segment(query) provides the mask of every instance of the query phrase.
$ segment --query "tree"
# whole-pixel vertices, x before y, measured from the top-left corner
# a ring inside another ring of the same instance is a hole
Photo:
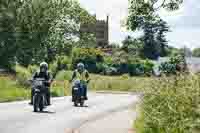
[[[168,31],[169,33],[169,28],[166,22],[161,19],[159,20],[158,20],[156,28],[157,31],[156,36],[156,41],[159,47],[160,47],[159,56],[163,57],[168,55],[167,48],[167,41],[165,35]]]
[[[200,57],[200,48],[195,48],[192,52],[194,57]]]
[[[123,47],[122,45],[122,49],[126,52],[131,56],[136,56],[138,57],[142,55],[141,51],[143,47],[144,46],[142,41],[141,38],[133,38],[129,36],[128,36],[125,38],[126,39],[122,41]]]
[[[79,23],[89,23],[94,19],[85,9],[81,8],[79,3],[77,1],[63,0],[25,0],[5,0],[0,2],[0,51],[0,55],[1,65],[6,67],[10,67],[12,63],[15,63],[15,59],[22,65],[27,66],[32,63],[37,63],[43,60],[47,60],[49,62],[55,59],[56,55],[61,54],[70,54],[72,48],[71,48],[79,34]]]
[[[140,30],[143,25],[144,22],[147,21],[152,20],[152,18],[158,17],[158,11],[162,8],[166,9],[170,11],[176,10],[178,9],[180,4],[183,3],[183,0],[129,0],[129,13],[127,23],[128,28],[134,31],[138,29]]]
[[[0,66],[10,69],[12,65],[13,64],[15,63],[15,59],[16,43],[16,37],[17,35],[15,31],[16,29],[16,9],[20,3],[20,2],[12,0],[2,0],[4,1],[0,1],[0,38]]]
[[[165,52],[164,47],[166,42],[165,35],[164,33],[168,32],[168,28],[165,22],[159,17],[158,12],[161,8],[164,8],[168,10],[175,10],[179,8],[179,6],[182,2],[182,0],[168,0],[170,1],[163,0],[162,4],[160,6],[156,7],[162,1],[158,0],[130,0],[129,3],[129,13],[127,21],[127,25],[128,29],[133,30],[131,31],[142,30],[144,33],[144,38],[143,36],[144,46],[143,53],[145,58],[156,59],[159,55],[164,56]]]
[[[160,48],[155,39],[155,32],[156,34],[155,25],[156,27],[155,23],[150,22],[146,22],[144,25],[144,37],[143,35],[144,46],[142,50],[143,54],[143,57],[146,58],[155,60],[156,59],[159,57],[159,50],[160,52],[159,48]]]
[[[85,48],[95,48],[97,46],[95,34],[91,33],[80,33],[79,41],[78,41],[76,46],[78,47]]]

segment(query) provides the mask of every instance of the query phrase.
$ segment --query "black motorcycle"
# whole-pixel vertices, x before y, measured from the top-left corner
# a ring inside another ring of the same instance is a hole
[[[72,101],[74,102],[74,106],[77,107],[78,105],[79,104],[80,104],[81,108],[82,106],[83,108],[85,99],[84,94],[83,85],[80,80],[75,80],[73,84],[72,91]]]
[[[36,78],[36,79],[32,81],[33,87],[33,106],[34,112],[36,112],[41,111],[41,113],[46,106],[47,106],[46,93],[46,88],[45,83],[46,83],[48,82],[44,79],[42,78]]]

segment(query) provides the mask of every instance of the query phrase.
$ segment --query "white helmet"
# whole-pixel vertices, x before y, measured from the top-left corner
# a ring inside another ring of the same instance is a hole
[[[46,62],[42,62],[41,64],[40,62],[40,70],[44,68],[45,68],[45,71],[49,70],[48,69],[48,64]]]

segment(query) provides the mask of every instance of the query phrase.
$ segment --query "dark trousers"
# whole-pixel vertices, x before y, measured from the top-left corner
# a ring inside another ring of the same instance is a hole
[[[83,85],[82,88],[83,86],[83,94],[86,99],[87,97],[87,85]]]

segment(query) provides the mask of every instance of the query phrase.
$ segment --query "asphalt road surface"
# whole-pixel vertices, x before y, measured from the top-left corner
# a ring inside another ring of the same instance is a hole
[[[89,93],[89,99],[86,103],[86,107],[74,107],[71,101],[71,97],[67,97],[57,98],[52,100],[52,105],[44,110],[45,111],[41,113],[37,113],[33,112],[32,106],[28,105],[28,101],[19,102],[5,103],[0,103],[0,133],[71,133],[76,131],[82,128],[85,130],[83,127],[89,123],[92,123],[109,115],[106,120],[109,124],[109,117],[117,112],[123,111],[132,108],[139,100],[138,95],[124,94],[111,94]],[[94,126],[90,125],[87,129],[87,133],[90,133],[90,126],[91,128],[91,133],[95,133],[94,130]],[[115,120],[115,122],[111,125],[115,125],[115,123],[121,123]]]

